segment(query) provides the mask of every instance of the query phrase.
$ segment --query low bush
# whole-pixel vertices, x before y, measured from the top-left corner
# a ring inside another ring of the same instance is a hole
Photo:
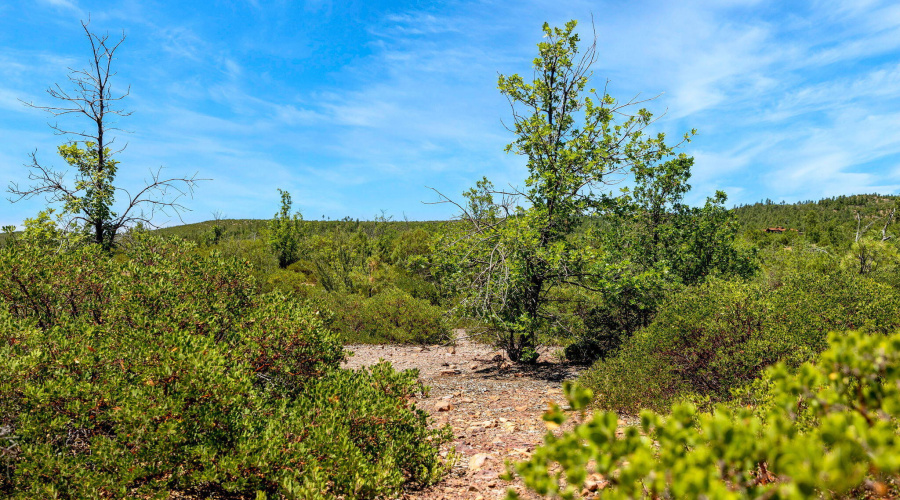
[[[900,332],[889,337],[854,332],[830,335],[830,347],[815,364],[805,363],[797,370],[782,363],[766,372],[763,385],[771,387],[767,407],[732,410],[722,404],[712,413],[700,413],[693,404],[679,403],[666,416],[647,411],[641,414],[641,425],[619,432],[616,413],[598,413],[560,436],[548,434],[545,445],[535,450],[529,461],[514,465],[527,487],[541,495],[569,499],[583,495],[614,499],[651,498],[711,498],[734,499],[767,498],[799,499],[814,498],[896,498],[900,484],[900,439],[896,430],[900,409]],[[590,391],[570,384],[565,389],[573,408],[582,409],[591,399]],[[556,406],[543,417],[554,428],[567,418]],[[519,497],[512,490],[507,498]]]
[[[415,298],[400,289],[390,287],[370,297],[337,292],[320,293],[311,299],[323,310],[332,311],[329,326],[339,334],[343,343],[389,343],[412,344],[434,344],[449,341],[451,337],[442,309],[425,300]]]
[[[710,398],[713,402],[728,399],[731,390],[758,377],[764,368],[779,361],[795,366],[812,359],[826,347],[826,334],[830,330],[859,329],[869,332],[885,333],[900,327],[900,294],[896,289],[855,273],[837,270],[827,273],[813,270],[796,269],[754,281],[735,282],[712,279],[705,284],[688,288],[664,305],[650,326],[636,333],[621,349],[617,356],[597,363],[582,376],[582,382],[598,394],[597,403],[600,407],[634,414],[641,408],[663,409],[680,397],[695,395]]]
[[[0,493],[11,498],[85,498],[168,497],[174,490],[201,496],[226,493],[291,498],[371,498],[395,495],[408,483],[430,484],[447,470],[437,451],[449,438],[447,430],[429,430],[427,414],[410,403],[409,398],[425,391],[414,371],[396,372],[387,363],[356,372],[338,368],[344,354],[338,337],[327,330],[318,312],[278,294],[257,295],[244,262],[196,253],[191,245],[140,237],[133,247],[114,258],[90,246],[57,255],[25,243],[0,248],[0,435],[5,473],[0,475]]]
[[[652,320],[665,296],[683,287],[654,272],[635,273],[633,269],[614,267],[612,273],[618,274],[618,279],[606,281],[600,291],[592,292],[574,288],[564,291],[555,291],[556,294],[570,294],[570,311],[559,315],[569,327],[551,329],[551,336],[556,339],[574,337],[574,341],[565,348],[566,360],[585,364],[614,356],[625,341],[641,328],[646,327]]]
[[[268,277],[280,270],[277,257],[271,253],[270,249],[264,240],[257,238],[252,239],[226,239],[214,247],[201,250],[210,254],[215,253],[225,258],[234,259],[245,264],[250,274],[265,292],[272,289],[266,285]]]

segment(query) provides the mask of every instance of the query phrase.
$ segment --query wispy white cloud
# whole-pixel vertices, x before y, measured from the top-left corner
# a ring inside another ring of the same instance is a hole
[[[77,11],[81,11],[77,5],[74,1],[70,0],[38,0],[38,3],[57,8],[70,10]]]
[[[222,207],[222,199],[235,200],[224,210],[233,216],[269,216],[277,203],[275,187],[290,189],[304,212],[366,217],[382,208],[428,218],[450,215],[450,207],[423,207],[419,201],[434,199],[426,184],[453,196],[485,174],[499,185],[520,184],[525,175],[523,159],[501,151],[512,138],[500,122],[510,111],[496,89],[497,73],[529,75],[543,20],[558,24],[578,17],[583,40],[591,35],[590,17],[593,12],[601,56],[595,69],[595,84],[610,78],[612,93],[620,98],[665,93],[648,106],[668,113],[656,126],[673,136],[696,126],[702,133],[684,151],[696,156],[693,201],[699,203],[716,189],[726,189],[734,202],[751,202],[765,197],[795,199],[858,191],[895,190],[900,183],[900,146],[891,133],[900,123],[893,111],[900,108],[900,7],[889,1],[819,1],[799,6],[770,0],[603,2],[564,0],[559,2],[455,0],[446,5],[393,3],[382,8],[316,0],[300,3],[241,0],[220,5],[215,26],[172,5],[125,0],[95,16],[96,25],[126,26],[129,33],[121,78],[134,86],[128,104],[136,113],[124,126],[136,130],[122,161],[138,173],[123,173],[123,182],[138,182],[146,167],[164,165],[177,172],[198,170],[215,179],[211,194],[195,200],[197,218]],[[43,118],[22,114],[15,98],[37,94],[50,83],[64,80],[64,66],[80,66],[70,51],[19,47],[0,47],[0,113],[8,119],[25,117],[41,126]],[[18,143],[43,144],[12,129],[2,150],[15,150]],[[54,0],[90,8],[92,0]],[[351,24],[355,32],[338,31]]]
[[[458,32],[461,26],[451,18],[447,17],[439,17],[423,12],[407,12],[398,14],[390,14],[384,17],[389,23],[377,30],[373,29],[373,32],[377,35],[385,36],[396,35],[404,36],[411,35],[432,35],[436,34]]]

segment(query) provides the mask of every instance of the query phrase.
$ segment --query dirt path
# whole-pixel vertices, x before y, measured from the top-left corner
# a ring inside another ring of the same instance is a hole
[[[385,345],[354,345],[345,347],[354,353],[343,366],[353,368],[371,365],[383,359],[391,362],[396,369],[418,368],[420,377],[431,389],[429,398],[418,401],[418,405],[434,417],[436,425],[452,424],[455,440],[452,444],[461,458],[453,470],[442,482],[425,490],[410,491],[405,498],[438,499],[495,499],[504,497],[509,486],[525,493],[518,482],[507,482],[497,478],[504,470],[504,460],[524,460],[542,442],[546,429],[540,417],[551,400],[562,406],[566,403],[561,390],[562,380],[575,378],[580,368],[557,361],[549,350],[542,351],[539,365],[532,367],[522,367],[511,364],[503,353],[486,346],[463,340],[454,347],[420,347]]]

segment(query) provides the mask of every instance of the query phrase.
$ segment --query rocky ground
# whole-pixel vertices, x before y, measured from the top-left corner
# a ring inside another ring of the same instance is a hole
[[[537,366],[520,366],[510,363],[504,354],[486,345],[469,341],[463,338],[453,347],[424,347],[385,345],[353,345],[345,347],[355,354],[344,363],[346,367],[354,368],[376,364],[381,358],[389,361],[398,369],[418,368],[421,378],[431,389],[429,397],[418,401],[418,405],[432,414],[436,425],[451,424],[456,439],[452,444],[459,458],[453,470],[443,481],[427,489],[408,492],[406,499],[466,499],[483,500],[504,498],[507,488],[515,488],[526,498],[537,498],[526,493],[519,481],[506,482],[498,477],[505,469],[505,461],[525,460],[535,448],[540,445],[547,430],[541,418],[551,401],[563,406],[566,402],[561,389],[562,380],[575,378],[581,368],[558,360],[549,349],[543,350]]]

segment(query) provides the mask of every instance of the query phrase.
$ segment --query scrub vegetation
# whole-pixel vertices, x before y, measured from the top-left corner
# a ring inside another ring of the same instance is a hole
[[[728,209],[726,193],[712,192],[700,207],[685,203],[694,159],[685,152],[694,130],[674,142],[652,131],[655,119],[642,101],[621,101],[595,88],[591,71],[597,47],[581,43],[573,21],[558,29],[545,24],[531,82],[518,75],[501,75],[497,86],[513,107],[509,152],[524,156],[528,173],[523,186],[500,189],[484,178],[459,199],[439,193],[460,215],[449,221],[396,221],[384,214],[369,220],[304,220],[287,190],[272,194],[272,220],[225,219],[220,213],[204,223],[154,229],[147,206],[181,210],[179,185],[187,195],[199,178],[156,179],[116,214],[116,164],[102,117],[87,113],[110,99],[108,63],[117,47],[89,32],[98,73],[76,73],[98,88],[80,97],[66,94],[96,126],[96,132],[59,147],[60,155],[76,173],[74,187],[65,187],[60,173],[34,161],[32,188],[10,187],[13,196],[51,195],[51,205],[18,228],[4,227],[0,255],[0,493],[11,498],[166,498],[174,495],[255,498],[389,498],[441,480],[453,465],[450,428],[436,426],[412,400],[428,393],[415,371],[395,371],[388,362],[355,371],[342,368],[350,344],[453,344],[455,328],[501,349],[522,366],[541,362],[537,347],[553,344],[573,363],[591,366],[565,385],[570,413],[553,406],[544,417],[550,429],[575,416],[580,422],[571,432],[552,434],[527,462],[509,465],[534,492],[564,498],[841,498],[897,496],[899,461],[900,252],[897,247],[896,196],[857,195],[793,204],[767,202]],[[641,425],[617,434],[618,415],[640,415]]]

